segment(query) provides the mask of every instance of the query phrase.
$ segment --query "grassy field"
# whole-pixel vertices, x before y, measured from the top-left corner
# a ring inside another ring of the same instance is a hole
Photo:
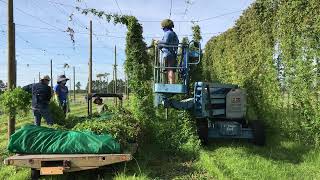
[[[267,146],[263,147],[256,147],[244,141],[212,141],[208,147],[202,148],[195,159],[189,159],[177,154],[162,154],[158,152],[157,147],[143,147],[135,156],[136,159],[126,164],[122,164],[114,167],[117,171],[106,170],[103,172],[105,179],[115,179],[119,180],[126,179],[320,179],[320,151],[302,144],[284,139],[276,135],[276,133],[268,133],[268,139]],[[30,170],[25,168],[18,168],[1,164],[0,167],[0,179],[19,179],[24,180],[29,178]],[[7,140],[6,118],[0,116],[0,122],[2,125],[0,131],[0,142],[1,162],[6,157],[10,155],[6,150]],[[48,177],[45,179],[72,179],[95,179],[91,176],[97,173],[95,171],[89,171],[76,174],[75,173],[65,176]],[[72,114],[79,116],[86,115],[86,106],[82,104],[74,104],[71,109]],[[17,118],[17,129],[28,123],[32,123],[32,117],[30,113],[28,116],[20,117]]]

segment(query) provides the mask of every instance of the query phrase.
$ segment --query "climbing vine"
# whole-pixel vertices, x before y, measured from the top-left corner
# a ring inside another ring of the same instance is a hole
[[[146,142],[158,143],[163,148],[163,151],[177,151],[175,150],[193,152],[198,151],[199,143],[195,134],[195,127],[190,120],[191,118],[185,113],[174,111],[170,113],[172,117],[169,121],[164,118],[164,113],[160,111],[156,113],[153,103],[152,82],[152,73],[154,57],[154,50],[150,48],[148,49],[142,35],[143,29],[141,25],[135,17],[131,16],[114,14],[110,14],[103,11],[98,11],[95,9],[85,9],[83,10],[77,9],[86,15],[92,14],[115,24],[122,24],[127,27],[126,44],[125,54],[126,52],[125,70],[129,78],[129,84],[132,94],[130,97],[130,110],[134,116],[135,119],[139,120],[140,125],[144,140]],[[168,137],[174,137],[174,140],[168,141]]]
[[[151,79],[152,81],[152,61],[148,54],[147,50],[147,46],[142,36],[143,30],[142,26],[134,16],[122,15],[107,13],[103,11],[99,11],[95,9],[77,9],[86,15],[91,14],[96,16],[109,22],[113,22],[115,24],[121,24],[127,26],[126,45],[125,51],[126,55],[125,66],[125,70],[129,80],[129,87],[132,94],[130,100],[130,108],[135,118],[140,120],[141,126],[143,128],[148,129],[148,124],[155,116],[155,112],[153,108],[153,101]]]
[[[200,27],[199,25],[195,24],[196,25],[192,26],[192,30],[193,34],[192,33],[193,37],[193,40],[197,42],[200,42],[202,39]]]
[[[293,138],[314,144],[319,144],[320,140],[320,118],[319,107],[320,103],[319,94],[319,77],[320,39],[319,35],[320,31],[320,3],[316,0],[303,1],[267,0],[258,0],[249,7],[237,21],[235,26],[224,33],[210,39],[205,48],[205,55],[203,65],[203,76],[212,81],[216,80],[225,83],[234,83],[246,88],[248,92],[249,114],[254,118],[264,119],[269,126],[279,128],[288,135]]]
[[[115,24],[121,24],[126,25],[127,29],[128,29],[126,39],[126,55],[125,68],[126,72],[130,78],[129,79],[129,83],[131,90],[135,93],[139,95],[145,95],[146,91],[143,84],[147,83],[151,78],[152,71],[150,59],[148,56],[146,43],[143,40],[143,35],[142,37],[143,30],[141,25],[135,17],[126,15],[110,14],[103,11],[99,11],[95,9],[77,9],[86,15],[90,13],[100,18],[104,19],[108,22],[112,22]]]
[[[191,89],[193,88],[194,82],[201,81],[203,81],[204,80],[202,76],[202,61],[199,61],[201,62],[197,65],[191,65],[190,68],[190,75]],[[191,27],[193,33],[192,34],[192,40],[198,43],[200,43],[202,39],[200,26],[196,24],[195,25]],[[191,50],[193,50],[197,51],[197,47],[196,49],[192,44],[191,46]],[[202,53],[199,55],[202,56]]]

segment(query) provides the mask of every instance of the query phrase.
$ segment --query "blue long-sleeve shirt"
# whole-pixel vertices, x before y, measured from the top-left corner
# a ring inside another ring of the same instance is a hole
[[[167,45],[178,46],[179,42],[178,36],[176,34],[172,29],[165,29],[164,31],[164,35],[162,39],[162,40],[159,41],[158,47],[162,50],[164,59],[165,58],[168,57],[176,57],[178,47],[166,47],[163,45]]]
[[[68,90],[67,86],[63,86],[59,84],[58,84],[54,86],[54,90],[55,92],[58,96],[60,103],[67,102],[68,96],[69,91]]]

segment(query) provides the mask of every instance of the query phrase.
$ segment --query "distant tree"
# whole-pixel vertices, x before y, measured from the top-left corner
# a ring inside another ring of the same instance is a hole
[[[125,88],[126,84],[125,81],[121,80],[123,79],[118,79],[117,84],[117,93],[123,93],[125,92]],[[113,80],[111,81],[110,82],[108,86],[109,92],[110,93],[114,93],[114,80]]]
[[[107,81],[103,80],[99,81],[101,80],[95,80],[93,81],[92,82],[92,92],[95,93],[107,93],[107,89],[108,85]],[[87,82],[86,90],[88,90],[88,84]]]
[[[97,80],[93,81],[92,82],[92,92],[95,93],[114,93],[114,80],[110,81],[112,82],[107,83],[107,81],[101,80],[103,81]],[[117,93],[123,93],[125,92],[125,88],[126,84],[124,80],[120,79],[118,79],[117,84]],[[86,90],[88,90],[88,84],[87,82]]]

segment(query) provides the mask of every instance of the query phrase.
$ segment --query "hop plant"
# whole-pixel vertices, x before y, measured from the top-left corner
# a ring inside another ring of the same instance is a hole
[[[1,111],[5,114],[10,115],[17,113],[26,113],[30,110],[31,102],[31,94],[27,92],[20,88],[14,88],[16,89],[6,91],[2,94],[0,96],[0,107]]]
[[[51,115],[52,117],[55,125],[56,124],[61,125],[65,125],[65,123],[66,125],[64,112],[61,107],[58,106],[55,102],[51,101],[49,105],[50,116]]]

